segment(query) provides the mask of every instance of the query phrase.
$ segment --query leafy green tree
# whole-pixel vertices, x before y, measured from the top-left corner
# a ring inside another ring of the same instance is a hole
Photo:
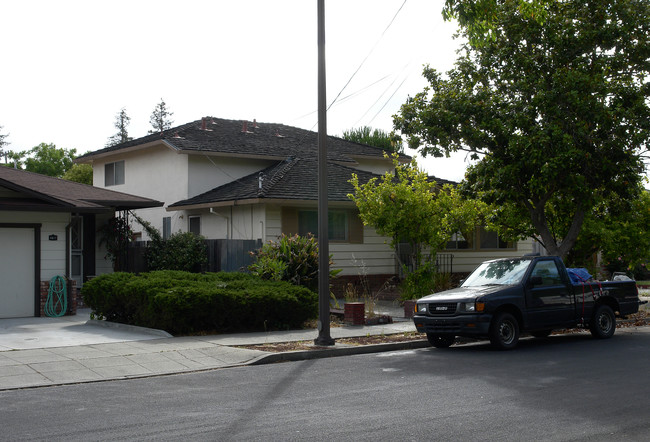
[[[544,19],[542,23],[522,15],[517,0],[497,2],[493,31],[496,37],[479,45],[470,43],[446,78],[427,66],[424,72],[430,86],[406,102],[394,120],[395,127],[407,136],[411,147],[420,147],[422,155],[440,156],[461,150],[470,152],[478,162],[468,170],[464,189],[498,208],[491,221],[512,233],[524,236],[532,232],[550,253],[564,257],[575,244],[585,219],[600,202],[635,198],[644,167],[641,157],[650,137],[649,87],[647,81],[649,70],[650,3],[644,0],[583,0],[551,1],[544,5]]]
[[[170,112],[166,104],[161,97],[161,102],[156,105],[150,117],[150,124],[152,125],[153,129],[149,131],[150,134],[161,133],[165,130],[170,129],[172,124],[173,124],[173,120],[171,120],[171,116],[173,116],[173,112]]]
[[[342,138],[346,140],[371,146],[380,148],[388,152],[394,152],[403,153],[402,139],[393,133],[390,134],[385,132],[380,129],[373,129],[368,126],[347,130],[343,132]]]
[[[640,189],[638,197],[628,201],[619,200],[601,204],[585,219],[585,223],[574,248],[568,256],[568,261],[573,264],[588,267],[596,253],[601,252],[602,260],[606,263],[616,262],[621,264],[623,268],[632,268],[650,263],[650,217],[650,191]]]
[[[23,168],[28,171],[50,176],[61,178],[74,165],[73,160],[76,155],[76,149],[70,149],[58,148],[53,144],[42,143],[27,151],[21,152],[16,152],[8,151],[8,157],[15,161],[17,167]]]
[[[127,114],[125,108],[122,108],[118,114],[116,115],[116,119],[114,125],[118,132],[110,137],[109,138],[106,147],[108,147],[123,143],[134,139],[128,135],[128,131],[127,129],[130,123],[131,118]]]
[[[93,185],[93,170],[91,165],[87,164],[72,164],[74,165],[63,174],[63,179],[89,185]]]
[[[459,24],[465,31],[465,35],[474,45],[480,45],[484,42],[496,38],[496,34],[498,11],[503,4],[508,3],[516,7],[518,14],[527,19],[534,20],[539,23],[543,22],[546,15],[545,7],[558,0],[446,0],[442,13],[445,20],[457,20]]]
[[[471,230],[480,223],[487,210],[487,206],[481,202],[462,199],[458,190],[452,186],[446,185],[441,188],[419,169],[415,160],[401,165],[393,155],[394,173],[387,172],[380,178],[373,178],[366,183],[360,183],[357,175],[353,174],[350,181],[356,191],[347,196],[355,202],[360,213],[360,217],[365,225],[371,225],[379,234],[391,238],[391,246],[394,250],[400,242],[408,242],[412,252],[412,261],[408,267],[414,272],[426,264],[423,250],[427,249],[431,258],[435,257],[437,251],[443,248],[455,232]]]

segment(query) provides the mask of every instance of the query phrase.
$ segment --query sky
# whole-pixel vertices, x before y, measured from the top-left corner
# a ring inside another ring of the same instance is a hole
[[[9,150],[24,151],[44,142],[82,153],[103,148],[110,136],[116,133],[115,118],[123,107],[131,118],[128,134],[135,138],[144,136],[151,127],[149,117],[162,98],[172,113],[175,126],[208,116],[281,124],[317,131],[317,0],[186,0],[182,1],[116,0],[109,2],[62,0],[25,0],[0,2],[2,54],[0,76],[0,134],[8,134]],[[327,113],[327,134],[340,136],[344,130],[365,126],[391,132],[393,116],[408,97],[422,91],[426,85],[421,69],[427,64],[443,72],[452,68],[460,41],[453,38],[457,24],[441,19],[442,0],[325,0],[327,103],[337,100]],[[447,159],[418,159],[419,165],[431,175],[450,180],[461,180],[467,163],[463,154]],[[417,156],[417,152],[407,149],[406,154]]]

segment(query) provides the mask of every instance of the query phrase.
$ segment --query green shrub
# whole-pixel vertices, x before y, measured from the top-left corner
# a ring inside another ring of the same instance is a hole
[[[283,235],[276,241],[270,241],[257,251],[251,253],[255,260],[248,268],[251,272],[263,279],[277,281],[279,280],[306,287],[313,291],[318,291],[318,272],[319,262],[317,241],[310,233],[306,238],[298,235],[290,236]],[[341,270],[329,270],[330,278],[335,277]],[[330,254],[329,261],[330,268],[334,264]]]
[[[203,237],[190,232],[178,232],[170,236],[168,240],[161,240],[153,239],[147,249],[147,262],[150,270],[178,270],[192,272],[200,272],[203,265],[207,264],[207,249]]]
[[[416,270],[408,273],[399,286],[401,300],[417,299],[431,294],[451,288],[451,275],[447,273],[439,273],[433,263],[427,263]]]
[[[264,281],[250,274],[236,273],[212,273],[200,274],[178,271],[154,271],[136,276],[128,273],[117,273],[101,276],[87,282],[82,289],[84,300],[96,316],[112,321],[165,330],[174,334],[184,334],[201,331],[214,332],[299,328],[307,320],[317,317],[318,298],[316,294],[308,289],[283,282]]]

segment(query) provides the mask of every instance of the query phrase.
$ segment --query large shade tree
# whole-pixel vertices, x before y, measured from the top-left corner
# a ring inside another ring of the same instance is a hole
[[[469,43],[446,78],[428,66],[424,72],[430,86],[404,104],[394,120],[395,127],[407,136],[411,147],[419,147],[423,155],[443,156],[455,151],[469,151],[478,162],[467,171],[465,188],[499,208],[492,221],[512,236],[534,235],[553,255],[565,256],[575,243],[586,216],[603,201],[630,200],[637,197],[643,169],[642,155],[646,152],[650,133],[649,95],[650,3],[646,0],[572,0],[545,2],[543,22],[521,14],[519,0],[507,0],[496,4],[492,30],[494,37],[477,44]]]

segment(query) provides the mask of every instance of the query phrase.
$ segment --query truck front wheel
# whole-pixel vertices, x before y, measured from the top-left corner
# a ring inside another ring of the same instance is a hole
[[[509,350],[515,348],[518,342],[519,336],[519,324],[515,317],[509,313],[505,312],[500,312],[493,320],[489,332],[489,336],[492,346],[500,350]]]
[[[447,348],[453,344],[455,340],[455,336],[451,335],[440,335],[432,333],[427,333],[427,339],[431,345],[437,348]]]
[[[616,326],[616,319],[613,311],[608,305],[600,305],[596,310],[589,325],[592,336],[599,339],[605,339],[610,338],[614,334]]]

